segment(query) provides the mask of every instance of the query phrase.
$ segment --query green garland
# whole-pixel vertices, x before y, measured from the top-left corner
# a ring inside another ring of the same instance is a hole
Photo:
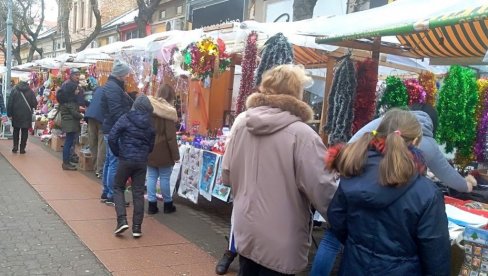
[[[472,158],[473,154],[473,145],[476,138],[476,124],[475,112],[478,101],[478,94],[475,74],[473,70],[456,65],[451,67],[445,80],[443,85],[440,90],[437,108],[439,115],[439,126],[437,132],[437,140],[441,143],[446,143],[446,152],[451,152],[456,148],[458,158]]]
[[[404,83],[400,78],[393,76],[389,76],[386,80],[386,88],[383,95],[380,100],[377,107],[377,113],[380,115],[392,108],[397,107],[401,108],[407,106],[409,97],[407,91],[407,89]]]

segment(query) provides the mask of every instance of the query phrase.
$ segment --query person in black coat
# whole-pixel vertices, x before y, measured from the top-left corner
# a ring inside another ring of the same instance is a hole
[[[115,179],[114,194],[115,207],[117,216],[117,226],[115,232],[116,235],[120,234],[129,228],[127,222],[124,192],[125,192],[125,185],[130,176],[132,180],[132,191],[134,208],[132,233],[134,238],[139,238],[142,234],[141,229],[144,213],[144,190],[148,157],[154,147],[155,137],[155,132],[152,123],[152,116],[153,108],[147,96],[141,94],[136,100],[130,112],[121,116],[111,131],[109,137],[109,146],[113,153],[119,160],[117,171]]]
[[[112,72],[108,79],[107,83],[102,88],[102,102],[101,106],[104,119],[102,126],[106,148],[106,154],[103,172],[103,189],[101,197],[101,201],[112,206],[114,205],[113,194],[113,188],[118,164],[118,160],[111,151],[108,144],[108,135],[114,125],[120,117],[130,111],[133,101],[129,95],[124,90],[124,84],[130,73],[130,67],[123,61],[116,60],[113,65]]]
[[[339,275],[450,275],[450,247],[447,218],[442,194],[429,179],[423,176],[426,169],[420,150],[416,148],[422,136],[421,126],[414,115],[407,111],[395,109],[387,112],[377,130],[365,134],[358,140],[342,148],[329,147],[326,168],[338,170],[340,177],[339,187],[328,209],[328,218],[332,231],[345,246]]]
[[[7,104],[7,116],[11,118],[14,130],[13,133],[13,147],[12,152],[16,154],[19,149],[19,133],[20,135],[20,154],[26,154],[25,150],[28,137],[28,129],[32,127],[32,122],[33,110],[37,105],[37,101],[34,92],[30,88],[27,82],[22,81],[14,87]]]
[[[92,99],[87,109],[86,110],[84,118],[87,120],[88,126],[88,133],[90,150],[94,159],[96,177],[100,177],[102,175],[106,152],[105,143],[104,144],[102,125],[104,120],[104,116],[102,108],[102,104],[103,90],[100,86],[95,91]]]

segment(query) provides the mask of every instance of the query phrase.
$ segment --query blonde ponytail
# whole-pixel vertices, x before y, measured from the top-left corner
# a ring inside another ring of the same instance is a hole
[[[416,166],[412,158],[412,155],[407,144],[400,134],[394,132],[389,134],[386,138],[384,156],[380,162],[380,184],[388,186],[398,186],[406,184],[416,172]]]

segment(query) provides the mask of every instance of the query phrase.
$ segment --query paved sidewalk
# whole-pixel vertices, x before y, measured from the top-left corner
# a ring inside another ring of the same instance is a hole
[[[69,172],[61,170],[61,161],[53,155],[47,153],[43,147],[29,141],[26,156],[10,153],[11,141],[0,141],[0,151],[11,164],[59,215],[113,275],[214,275],[216,260],[206,252],[180,235],[160,223],[152,217],[146,215],[143,225],[143,238],[136,240],[132,238],[129,230],[123,238],[118,238],[113,235],[113,230],[115,226],[115,213],[114,209],[98,202],[101,189],[100,184],[96,181],[79,172]],[[74,263],[78,262],[70,256],[66,258]],[[131,207],[128,212],[130,221],[132,212]],[[71,272],[64,275],[77,275]],[[95,275],[105,275],[99,273]]]
[[[0,275],[110,275],[94,254],[87,248],[53,210],[7,161],[0,154]]]

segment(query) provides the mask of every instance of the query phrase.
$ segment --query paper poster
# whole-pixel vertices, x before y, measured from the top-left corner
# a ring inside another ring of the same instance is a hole
[[[464,233],[464,237],[465,259],[460,271],[459,275],[466,276],[488,276],[488,248],[487,244],[488,238],[488,231],[480,229],[476,229],[471,227],[466,227]]]
[[[220,164],[218,167],[215,184],[213,189],[212,192],[212,196],[217,198],[225,202],[228,202],[230,194],[231,194],[231,187],[223,185],[222,180],[222,167]]]
[[[178,195],[191,201],[196,204],[198,201],[199,189],[199,185],[201,170],[202,154],[202,150],[191,147],[185,149],[184,156],[182,162],[180,187],[179,185]]]
[[[182,161],[184,158],[186,150],[191,146],[185,145],[179,146],[179,150],[180,162],[175,164],[173,167],[172,173],[170,179],[170,187],[171,195],[174,195],[178,182],[181,178],[181,171]]]
[[[218,167],[220,158],[220,155],[208,151],[204,151],[202,155],[202,164],[200,178],[199,186],[200,194],[205,198],[210,201],[212,196],[212,190],[214,185]]]

